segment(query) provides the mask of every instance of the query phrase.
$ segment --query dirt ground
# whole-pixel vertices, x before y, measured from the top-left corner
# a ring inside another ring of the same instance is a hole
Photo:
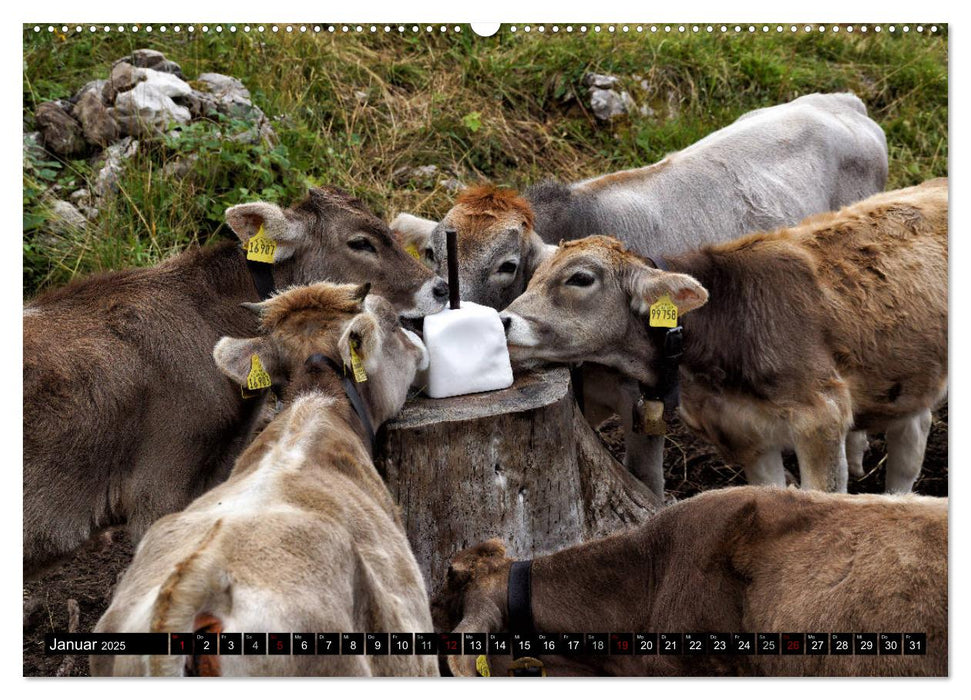
[[[77,601],[79,612],[78,632],[90,632],[110,601],[114,584],[131,559],[133,548],[123,530],[112,530],[39,580],[24,586],[23,670],[24,676],[88,676],[87,657],[44,656],[43,634],[68,630],[68,599]],[[746,484],[740,468],[725,464],[712,447],[677,422],[671,426],[665,457],[666,482],[669,495],[682,500],[701,491],[720,487]],[[916,493],[934,496],[948,496],[948,413],[945,405],[935,414],[922,472],[915,486]],[[850,478],[849,489],[850,493],[882,493],[884,485],[884,471],[881,467],[886,455],[882,437],[873,436],[864,459],[865,475],[859,479]],[[623,456],[622,434],[616,421],[609,421],[598,429],[608,449],[620,460]],[[791,474],[799,474],[794,456],[787,455],[784,463]]]

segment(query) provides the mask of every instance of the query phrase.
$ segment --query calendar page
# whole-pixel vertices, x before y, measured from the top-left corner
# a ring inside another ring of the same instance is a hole
[[[26,23],[23,46],[23,676],[124,676],[948,677],[948,24],[930,21],[858,23],[589,22],[585,23]]]

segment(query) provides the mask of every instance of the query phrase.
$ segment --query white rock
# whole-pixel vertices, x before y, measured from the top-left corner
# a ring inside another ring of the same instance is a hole
[[[609,89],[615,86],[618,82],[618,78],[614,76],[594,73],[586,73],[583,78],[583,82],[587,87],[602,89]]]
[[[590,102],[591,108],[597,118],[602,121],[608,121],[613,118],[627,113],[636,107],[634,101],[626,91],[619,93],[613,90],[598,89],[594,87],[591,91]]]
[[[56,232],[61,233],[67,233],[74,231],[83,229],[87,223],[86,219],[79,209],[69,202],[61,200],[55,200],[50,205],[51,216],[49,221],[52,229]]]
[[[138,141],[127,137],[108,147],[105,151],[105,162],[97,175],[92,189],[97,197],[101,197],[116,189],[118,178],[123,168],[123,162],[136,154],[138,149]]]
[[[192,94],[192,88],[184,81],[172,74],[139,67],[138,74],[146,76],[130,90],[118,94],[115,98],[113,113],[116,119],[125,126],[129,133],[139,134],[162,129],[172,122],[187,123],[192,118],[189,109],[174,102],[173,97],[186,97]]]
[[[425,317],[423,329],[424,342],[429,353],[429,363],[426,393],[434,399],[506,388],[513,384],[513,377],[504,330],[497,310],[463,300],[459,309],[448,309]]]

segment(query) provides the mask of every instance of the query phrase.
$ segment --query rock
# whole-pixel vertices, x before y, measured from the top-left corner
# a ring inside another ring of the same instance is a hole
[[[594,88],[606,90],[612,88],[617,84],[619,79],[615,76],[592,73],[588,73],[584,75],[582,82],[584,85]]]
[[[108,147],[105,151],[105,161],[97,175],[92,189],[96,197],[100,198],[116,190],[118,178],[123,170],[124,161],[129,159],[137,153],[138,147],[138,141],[133,139],[129,136]]]
[[[432,184],[439,172],[438,167],[434,165],[424,165],[422,166],[404,166],[392,172],[392,179],[396,184],[401,185],[417,182],[423,184]]]
[[[72,117],[68,110],[70,104],[63,101],[43,103],[38,106],[35,112],[35,121],[41,136],[41,141],[46,149],[58,155],[65,156],[75,155],[86,149],[81,124]]]
[[[609,121],[616,117],[627,113],[636,107],[634,101],[626,91],[619,93],[613,90],[592,88],[590,98],[590,104],[596,118],[602,121]]]
[[[90,143],[104,148],[119,138],[120,134],[119,126],[108,110],[102,100],[102,93],[100,89],[96,90],[92,89],[82,93],[73,110],[74,116],[80,121],[84,138]]]
[[[638,107],[638,111],[641,115],[646,117],[650,117],[655,115],[655,110],[649,106],[645,104]]]
[[[162,169],[163,175],[173,177],[180,180],[187,176],[192,170],[199,158],[198,154],[190,154],[183,158],[177,158],[170,161],[165,164]]]
[[[94,92],[100,95],[108,81],[101,79],[97,79],[87,82],[81,89],[80,88],[70,100],[73,104],[77,104],[80,99],[85,95],[91,92]]]
[[[171,122],[188,123],[192,116],[189,110],[173,101],[172,97],[186,97],[192,93],[192,87],[174,75],[149,69],[138,69],[144,72],[144,78],[129,90],[116,95],[112,113],[124,133],[136,136],[148,135],[154,132],[162,132]]]
[[[96,207],[92,196],[89,190],[82,188],[70,194],[69,199],[78,209],[89,222],[98,216],[99,211]]]
[[[451,194],[455,194],[465,187],[462,182],[455,178],[446,178],[438,181],[438,184]]]
[[[187,106],[194,117],[211,117],[215,114],[221,114],[233,119],[251,123],[253,128],[229,137],[236,141],[248,143],[257,143],[261,140],[274,145],[278,140],[264,112],[252,103],[251,96],[248,90],[238,78],[216,73],[203,73],[192,84],[193,89],[190,95],[178,98],[178,102]]]
[[[161,72],[174,74],[182,78],[182,70],[179,64],[169,60],[159,51],[151,49],[137,49],[130,55],[117,60],[113,66],[121,62],[126,62],[136,67],[152,69]]]
[[[102,91],[103,100],[108,105],[114,104],[117,94],[131,90],[138,82],[145,79],[147,75],[143,70],[139,69],[127,62],[121,61],[114,64],[108,80],[106,81]]]
[[[50,216],[48,220],[51,230],[56,233],[64,235],[81,230],[86,226],[87,220],[75,205],[69,202],[62,200],[55,200],[49,206],[50,212]]]

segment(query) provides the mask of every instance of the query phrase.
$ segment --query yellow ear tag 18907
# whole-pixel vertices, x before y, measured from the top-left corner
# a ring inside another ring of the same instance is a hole
[[[416,244],[410,243],[405,246],[405,251],[414,258],[420,262],[421,260],[421,256]]]
[[[480,677],[490,677],[491,673],[487,658],[485,655],[480,655],[476,658],[475,667]]]
[[[270,387],[273,384],[271,378],[264,368],[257,354],[251,355],[251,368],[247,376],[247,389],[251,391]]]
[[[678,311],[677,306],[673,303],[668,295],[664,294],[655,303],[650,306],[649,313],[649,325],[652,327],[660,327],[673,328],[677,326],[678,316]]]
[[[357,351],[357,343],[352,342],[350,346],[350,353],[352,370],[354,375],[354,378],[357,383],[362,383],[367,381],[367,375],[363,365],[363,363]]]
[[[247,259],[260,262],[273,264],[277,243],[265,233],[263,225],[260,225],[257,234],[250,238],[246,245],[247,255]]]

